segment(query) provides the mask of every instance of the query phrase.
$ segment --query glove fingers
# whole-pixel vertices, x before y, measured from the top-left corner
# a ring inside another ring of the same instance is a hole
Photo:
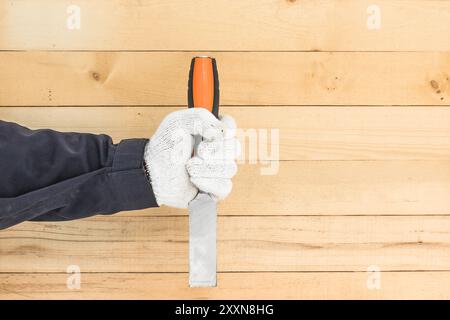
[[[230,116],[229,115],[225,115],[220,117],[220,121],[221,121],[225,129],[224,135],[225,139],[230,139],[235,137],[236,135],[236,130],[237,128],[235,120]]]
[[[232,183],[231,179],[217,178],[191,178],[191,182],[200,190],[207,193],[211,194],[220,200],[224,199],[228,196],[232,189]]]
[[[172,113],[165,118],[145,148],[144,157],[148,167],[154,195],[159,205],[167,205],[180,208],[185,208],[198,192],[199,189],[211,194],[218,199],[223,199],[231,192],[232,186],[231,178],[236,174],[237,167],[234,159],[240,155],[240,142],[235,138],[236,132],[236,125],[232,117],[225,116],[218,120],[208,110],[195,108],[180,110]],[[198,157],[191,159],[195,134],[204,137]]]
[[[199,145],[197,150],[198,156],[204,159],[215,159],[234,160],[238,158],[241,152],[241,145],[239,140],[235,138],[230,139],[220,140],[206,141],[202,141]]]
[[[206,161],[198,157],[194,157],[188,161],[186,166],[190,177],[195,178],[226,178],[231,179],[237,172],[237,164],[233,161],[222,160]]]
[[[180,125],[185,131],[191,135],[199,135],[209,140],[217,138],[223,138],[224,132],[224,126],[212,113],[205,109],[201,108],[193,108],[179,111],[179,116],[178,120]]]

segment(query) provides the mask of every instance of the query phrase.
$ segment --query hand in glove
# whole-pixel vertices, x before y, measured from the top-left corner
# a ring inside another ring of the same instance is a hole
[[[191,200],[201,191],[209,193],[218,199],[223,199],[231,192],[232,186],[231,178],[236,174],[237,170],[235,159],[240,155],[240,145],[235,136],[236,128],[235,121],[231,117],[226,116],[219,120],[207,110],[199,108],[194,108],[174,112],[168,115],[162,122],[154,135],[150,140],[145,149],[144,159],[148,169],[152,186],[158,205],[165,205],[178,208],[186,208]],[[199,144],[196,155],[192,157],[195,135],[203,136],[203,141]]]

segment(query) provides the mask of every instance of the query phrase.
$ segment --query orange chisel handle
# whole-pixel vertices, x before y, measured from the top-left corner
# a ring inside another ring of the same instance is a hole
[[[190,68],[188,86],[188,108],[204,108],[210,111],[218,118],[219,104],[219,84],[217,67],[215,58],[206,56],[197,56],[192,59]]]

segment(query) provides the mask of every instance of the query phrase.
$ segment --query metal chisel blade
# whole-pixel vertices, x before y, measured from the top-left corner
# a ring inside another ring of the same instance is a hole
[[[191,287],[215,287],[217,282],[216,275],[216,225],[217,221],[216,206],[216,202],[209,194],[203,193],[199,193],[196,198],[189,203],[189,283]]]

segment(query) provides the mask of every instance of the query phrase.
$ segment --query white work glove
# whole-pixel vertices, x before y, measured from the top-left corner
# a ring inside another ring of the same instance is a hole
[[[192,108],[174,112],[166,116],[145,148],[144,159],[147,165],[152,186],[158,205],[165,205],[178,208],[187,208],[189,202],[195,198],[199,190],[210,194],[218,200],[224,199],[231,192],[232,186],[231,178],[236,174],[237,170],[235,159],[240,155],[240,142],[235,138],[236,128],[234,120],[229,116],[223,117],[220,121],[209,111],[199,108]],[[201,135],[203,140],[198,147],[196,155],[192,158],[195,135]]]

